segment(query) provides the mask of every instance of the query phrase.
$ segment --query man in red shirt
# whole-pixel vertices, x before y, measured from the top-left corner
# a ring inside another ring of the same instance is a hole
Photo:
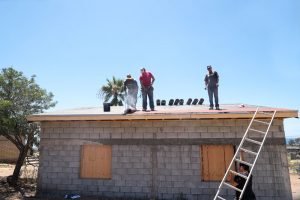
[[[155,80],[155,79],[151,72],[147,72],[145,68],[142,68],[141,71],[140,81],[142,94],[143,104],[143,111],[146,111],[147,109],[147,95],[149,98],[149,100],[151,111],[154,111],[154,107],[153,92],[154,89],[153,86],[152,86]]]

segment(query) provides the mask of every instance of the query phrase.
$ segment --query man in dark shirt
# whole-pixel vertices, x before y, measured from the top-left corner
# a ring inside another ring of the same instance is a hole
[[[153,92],[154,89],[153,86],[152,86],[155,80],[155,79],[151,72],[147,72],[145,68],[142,68],[141,71],[140,81],[142,94],[143,104],[143,111],[146,111],[147,109],[147,97],[149,97],[149,100],[151,111],[154,111],[154,107]]]
[[[242,200],[255,200],[256,198],[256,197],[252,189],[252,178],[253,176],[251,175],[247,185],[246,186],[243,196],[241,199]],[[234,181],[235,181],[237,185],[235,186],[239,189],[242,190],[247,180],[237,175],[234,177]],[[240,164],[239,172],[244,175],[247,176],[248,176],[250,169],[249,171],[249,166],[248,166],[244,164]],[[236,200],[238,200],[240,196],[240,192],[236,191]]]
[[[207,65],[208,75],[207,73],[204,80],[205,82],[205,89],[209,90],[208,91],[209,100],[210,104],[210,108],[208,109],[212,110],[214,106],[213,101],[213,96],[215,100],[215,104],[216,110],[220,110],[219,106],[218,97],[218,92],[219,80],[219,76],[217,72],[212,70],[212,68],[210,64],[208,67]]]
[[[137,81],[132,78],[130,74],[128,74],[126,80],[124,82],[124,88],[126,96],[127,111],[124,112],[132,112],[136,111],[137,96],[138,92],[138,86]]]

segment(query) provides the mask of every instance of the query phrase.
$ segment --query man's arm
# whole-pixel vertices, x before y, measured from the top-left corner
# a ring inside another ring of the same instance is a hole
[[[153,85],[153,84],[155,80],[155,78],[151,73],[152,79],[151,85]]]
[[[140,80],[141,89],[144,89],[144,86],[141,79]]]
[[[206,75],[204,80],[205,82],[205,89],[207,89],[208,83],[208,76]]]
[[[219,83],[219,76],[217,72],[215,70],[216,82],[218,85]]]

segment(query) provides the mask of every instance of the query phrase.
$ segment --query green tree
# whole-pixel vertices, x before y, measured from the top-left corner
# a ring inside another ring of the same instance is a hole
[[[56,102],[53,102],[53,94],[39,87],[39,85],[35,83],[35,76],[31,76],[29,79],[24,76],[22,72],[17,71],[11,67],[0,70],[0,135],[2,135],[14,144],[19,149],[19,155],[13,174],[8,181],[12,184],[16,184],[19,177],[21,166],[23,165],[25,158],[29,151],[33,149],[33,144],[37,141],[38,135],[40,132],[40,127],[38,123],[27,123],[26,117],[33,114],[42,113],[43,111],[55,106]]]
[[[113,75],[112,80],[107,79],[107,84],[102,86],[100,89],[99,93],[101,97],[104,97],[104,101],[107,102],[110,100],[110,104],[114,106],[118,106],[117,105],[121,106],[123,105],[124,97],[124,93],[123,95],[124,90],[123,83],[124,85],[124,81],[121,79],[116,79]]]

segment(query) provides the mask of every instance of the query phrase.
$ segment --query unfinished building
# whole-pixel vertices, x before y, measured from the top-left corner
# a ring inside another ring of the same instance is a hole
[[[38,188],[39,194],[56,194],[77,193],[84,196],[126,197],[141,199],[145,198],[168,199],[184,198],[189,199],[213,199],[222,178],[228,165],[232,158],[236,147],[240,142],[256,108],[255,106],[222,105],[222,110],[208,110],[206,106],[196,105],[188,106],[157,106],[157,110],[153,112],[143,112],[139,111],[129,115],[122,115],[122,107],[112,107],[110,112],[102,112],[102,108],[88,108],[41,114],[28,117],[29,121],[41,122],[40,163],[38,179]],[[277,112],[266,141],[253,172],[253,189],[258,199],[277,199],[287,200],[292,199],[290,183],[283,121],[285,118],[298,117],[298,111],[278,108],[261,107],[265,112],[277,110]],[[226,197],[233,198],[233,192],[227,191]],[[264,121],[264,116],[257,116]],[[253,132],[253,138],[257,137]]]

